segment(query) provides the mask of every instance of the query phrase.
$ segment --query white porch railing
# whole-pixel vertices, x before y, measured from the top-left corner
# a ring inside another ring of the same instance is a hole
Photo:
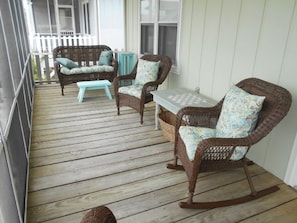
[[[47,83],[58,82],[58,79],[54,72],[53,68],[53,64],[52,51],[55,47],[60,46],[65,46],[88,45],[96,45],[97,43],[95,36],[86,35],[84,36],[79,35],[67,36],[63,36],[59,38],[57,35],[44,35],[36,34],[35,36],[30,38],[30,42],[33,68],[34,68],[34,79],[36,83]]]
[[[64,36],[60,37],[52,35],[52,36],[48,35],[44,35],[36,34],[34,37],[30,38],[31,44],[31,52],[44,53],[52,52],[53,49],[58,46],[65,46],[86,45],[93,45],[97,44],[96,41],[97,43],[95,36],[87,35],[81,36],[83,35]]]

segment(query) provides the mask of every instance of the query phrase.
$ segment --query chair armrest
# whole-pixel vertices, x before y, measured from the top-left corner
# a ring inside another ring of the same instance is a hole
[[[61,66],[59,62],[57,61],[55,61],[54,64],[54,68],[57,75],[61,72],[60,71]]]
[[[131,73],[127,75],[117,76],[115,77],[113,81],[114,85],[114,90],[116,95],[118,94],[118,90],[120,86],[121,88],[121,81],[124,80],[131,80],[131,84],[133,79],[134,81],[136,76],[136,74],[135,73]]]
[[[116,71],[118,70],[118,61],[114,58],[112,58],[111,64],[112,68],[113,66]]]
[[[147,83],[143,85],[142,91],[142,95],[144,98],[146,94],[151,92],[152,91],[156,91],[158,87],[159,83],[157,81],[153,81],[151,82],[147,82]]]
[[[116,77],[116,81],[125,80],[135,80],[136,74],[132,73],[131,74],[118,76]]]
[[[177,114],[176,121],[176,130],[178,130],[180,126],[185,124],[187,125],[205,127],[214,128],[216,124],[219,117],[220,111],[220,109],[218,105],[216,105],[212,107],[185,107],[179,110]]]

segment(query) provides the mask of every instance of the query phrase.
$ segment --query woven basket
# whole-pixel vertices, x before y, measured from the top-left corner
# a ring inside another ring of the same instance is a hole
[[[175,130],[176,116],[172,113],[168,111],[161,111],[158,115],[158,119],[164,136],[167,140],[171,142],[175,142]]]

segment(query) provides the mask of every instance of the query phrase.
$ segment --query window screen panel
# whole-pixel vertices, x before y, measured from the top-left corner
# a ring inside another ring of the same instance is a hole
[[[160,0],[159,5],[159,21],[173,21],[177,22],[179,18],[179,0]]]
[[[153,21],[155,20],[156,10],[156,1],[154,0],[141,0],[140,3],[140,16],[141,21]]]
[[[27,173],[28,161],[26,155],[23,135],[21,129],[21,122],[19,118],[19,111],[17,105],[14,110],[11,124],[7,138],[7,146],[8,156],[10,160],[11,167],[12,173],[12,179],[16,189],[17,201],[20,208],[21,214],[24,218],[25,209],[26,187],[27,177]]]
[[[8,119],[14,98],[14,93],[11,76],[10,75],[10,70],[6,44],[5,38],[7,38],[5,35],[2,18],[0,14],[0,68],[1,66],[0,73],[0,125],[3,130],[7,129],[6,128]]]
[[[160,55],[165,55],[169,56],[172,60],[173,64],[177,63],[176,62],[176,55],[177,35],[177,24],[161,24],[159,27],[158,51]]]
[[[6,201],[4,202],[0,202],[0,222],[2,223],[11,222],[16,223],[20,222],[18,217],[17,210],[16,201],[15,203],[12,187],[11,180],[9,174],[8,166],[5,154],[3,148],[3,146],[0,142],[0,174],[1,178],[0,195],[0,201]]]
[[[154,48],[154,25],[152,24],[142,24],[141,27],[141,54],[153,54]]]

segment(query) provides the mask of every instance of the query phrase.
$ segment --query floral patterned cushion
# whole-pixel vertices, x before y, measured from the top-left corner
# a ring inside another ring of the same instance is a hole
[[[181,126],[179,129],[179,133],[181,137],[181,138],[185,144],[188,157],[190,160],[194,160],[194,158],[198,144],[204,139],[211,138],[216,136],[216,130],[214,129],[200,127],[188,126]]]
[[[141,97],[141,93],[142,91],[143,85],[139,85],[135,84],[133,85],[120,87],[118,90],[119,93],[127,94],[139,98]]]
[[[95,65],[93,66],[83,67],[79,67],[70,69],[66,67],[62,67],[60,71],[61,71],[61,73],[68,75],[77,74],[86,73],[103,72],[111,72],[115,69],[111,66],[105,65],[97,66],[99,65]]]
[[[258,118],[258,114],[262,107],[263,102],[265,98],[264,96],[251,95],[242,89],[237,87],[238,86],[233,86],[228,92],[225,97],[223,104],[222,109],[216,128],[216,137],[233,138],[245,137],[255,128]],[[237,147],[230,160],[237,160],[242,158],[247,151],[247,147]]]
[[[137,67],[137,72],[135,80],[135,84],[139,85],[143,85],[147,83],[148,82],[154,81],[156,80],[158,76],[159,66],[160,62],[146,61],[148,60],[139,59]]]

